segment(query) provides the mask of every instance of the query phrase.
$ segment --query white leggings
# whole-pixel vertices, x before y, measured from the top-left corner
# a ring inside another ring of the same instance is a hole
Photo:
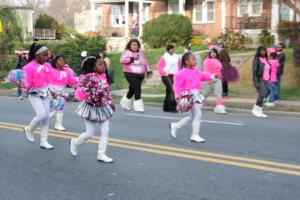
[[[187,125],[188,123],[192,123],[193,129],[193,134],[199,134],[200,130],[201,122],[202,111],[201,109],[202,105],[197,103],[195,103],[192,108],[190,112],[189,116],[182,119],[178,122],[177,121],[177,126],[178,128],[182,128],[182,127]]]
[[[104,153],[106,152],[108,140],[109,138],[109,120],[99,123],[100,122],[93,122],[86,120],[85,119],[86,132],[85,132],[78,136],[78,137],[75,141],[75,145],[80,145],[87,142],[89,139],[93,137],[96,132],[96,128],[98,124],[100,124],[101,136],[99,142],[99,154]]]
[[[47,139],[48,135],[49,123],[49,116],[50,102],[48,97],[43,97],[45,98],[38,97],[31,95],[29,95],[28,98],[33,108],[36,113],[36,115],[31,122],[29,126],[29,131],[32,132],[40,125],[42,126],[41,133],[41,137]]]
[[[220,105],[224,104],[222,102],[222,94],[223,90],[222,89],[222,84],[221,80],[216,81],[218,82],[205,82],[204,85],[204,93],[207,94],[211,92],[212,91],[216,98],[216,105]]]

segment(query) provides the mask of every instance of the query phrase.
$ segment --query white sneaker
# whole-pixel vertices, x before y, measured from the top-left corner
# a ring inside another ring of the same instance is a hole
[[[18,99],[23,100],[23,96],[22,95],[18,97],[20,98]]]
[[[34,137],[34,133],[33,133],[28,130],[28,126],[25,126],[24,128],[24,132],[26,136],[26,138],[29,142],[33,143],[35,141]]]
[[[265,106],[270,107],[274,107],[275,105],[275,103],[268,102],[264,104]]]
[[[71,155],[75,157],[76,155],[77,157],[78,152],[77,145],[75,145],[75,138],[72,138],[70,141],[70,151]]]
[[[190,140],[193,142],[202,143],[204,143],[206,140],[198,135],[192,135]]]
[[[172,137],[175,138],[176,138],[176,134],[178,129],[177,126],[177,124],[175,123],[170,123],[170,132]]]
[[[254,116],[258,117],[261,117],[260,108],[259,106],[255,105],[254,105],[252,110],[251,112]]]
[[[134,104],[134,110],[137,112],[144,112],[144,104],[142,99],[135,101]]]
[[[219,105],[215,107],[214,112],[218,114],[226,114],[226,109],[224,105]]]
[[[103,153],[103,154],[98,155],[97,161],[107,163],[112,163],[115,161],[113,159],[107,156],[107,155]]]
[[[123,96],[120,102],[120,105],[123,109],[128,111],[131,110],[132,99],[129,99],[125,96],[127,95]]]
[[[260,117],[266,118],[267,116],[267,115],[263,113],[262,108],[263,107],[259,107]]]
[[[53,147],[52,145],[48,143],[47,139],[45,139],[41,138],[40,145],[41,148],[44,149],[50,150],[54,149],[54,145]]]

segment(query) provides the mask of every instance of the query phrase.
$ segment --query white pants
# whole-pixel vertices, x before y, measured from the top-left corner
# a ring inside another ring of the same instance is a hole
[[[103,154],[106,152],[109,136],[109,120],[99,123],[100,122],[93,122],[86,120],[85,119],[86,132],[82,133],[75,141],[75,145],[80,145],[87,142],[87,141],[95,135],[96,131],[97,125],[100,124],[101,136],[99,142],[98,150],[98,154]]]
[[[205,82],[204,85],[204,93],[207,94],[211,92],[212,91],[216,98],[216,103],[217,105],[219,104],[223,104],[221,103],[222,101],[222,91],[223,93],[222,86],[222,81],[220,80],[215,81],[217,82]]]
[[[48,97],[40,98],[42,97],[36,97],[32,95],[29,95],[28,98],[33,108],[36,113],[36,115],[31,122],[29,126],[29,131],[32,132],[40,125],[41,125],[41,138],[43,138],[47,139],[48,137],[49,122],[49,118],[50,102]]]
[[[199,135],[201,123],[202,110],[201,109],[202,105],[197,103],[195,103],[192,108],[190,112],[189,116],[182,119],[176,124],[178,128],[182,128],[182,127],[187,125],[188,123],[192,123],[193,130],[192,134],[195,135]]]

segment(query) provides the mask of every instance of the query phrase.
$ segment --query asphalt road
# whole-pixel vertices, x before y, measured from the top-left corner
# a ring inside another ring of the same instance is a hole
[[[111,137],[108,154],[116,160],[113,164],[96,163],[97,149],[97,138],[80,147],[78,157],[74,158],[69,155],[69,138],[73,137],[84,130],[84,122],[74,113],[77,103],[69,103],[65,115],[64,125],[69,131],[64,133],[51,130],[49,140],[56,148],[51,151],[41,150],[37,141],[33,144],[27,142],[21,130],[24,125],[29,123],[34,115],[32,108],[27,100],[21,101],[16,98],[6,97],[0,97],[0,200],[67,200],[71,199],[94,200],[104,199],[111,200],[178,200],[275,200],[300,200],[300,119],[285,117],[269,117],[265,119],[254,118],[249,114],[237,114],[217,115],[211,112],[204,112],[201,135],[208,141],[202,145],[189,142],[191,127],[187,127],[179,131],[175,140],[170,137],[167,124],[184,116],[180,114],[166,114],[156,107],[146,107],[146,113],[124,112],[119,109],[111,121]],[[53,120],[51,125],[53,129]]]

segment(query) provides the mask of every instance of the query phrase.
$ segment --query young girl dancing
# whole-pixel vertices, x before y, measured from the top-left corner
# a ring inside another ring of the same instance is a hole
[[[78,148],[81,144],[85,143],[95,134],[97,125],[100,125],[101,129],[101,136],[98,147],[98,156],[97,160],[103,162],[108,163],[112,163],[113,159],[107,156],[106,152],[109,136],[109,120],[112,116],[115,110],[115,107],[112,102],[112,98],[111,93],[109,89],[109,85],[105,76],[106,64],[103,58],[99,56],[95,57],[91,56],[85,59],[82,64],[82,73],[84,74],[79,77],[79,81],[75,96],[78,99],[83,101],[79,106],[76,111],[77,114],[85,120],[86,132],[82,133],[79,137],[71,139],[70,144],[70,151],[72,156],[77,156],[78,152]]]
[[[175,75],[174,82],[174,89],[176,97],[180,98],[184,93],[189,92],[192,94],[193,104],[189,116],[182,119],[179,122],[170,124],[171,132],[171,136],[176,139],[176,133],[178,129],[186,125],[190,122],[192,122],[193,131],[190,140],[193,142],[197,142],[201,143],[206,141],[199,135],[201,123],[201,117],[202,113],[201,111],[203,96],[201,93],[202,85],[202,81],[209,81],[214,79],[217,80],[215,76],[209,73],[203,72],[196,66],[196,60],[194,55],[190,52],[183,54],[182,60],[183,68]]]
[[[208,55],[208,58],[205,59],[203,65],[204,63],[204,71],[216,75],[221,79],[215,82],[210,82],[205,84],[205,93],[210,93],[208,92],[213,91],[215,96],[216,96],[216,105],[215,110],[214,108],[215,113],[224,114],[226,114],[226,109],[224,105],[223,106],[222,93],[223,93],[222,84],[221,77],[222,79],[222,65],[220,61],[219,62],[219,57],[218,50],[214,48],[211,48]]]
[[[48,50],[46,46],[40,45],[35,43],[31,45],[29,53],[29,64],[25,65],[23,69],[25,77],[25,86],[28,93],[28,98],[32,106],[36,113],[36,117],[31,121],[30,125],[25,127],[24,129],[26,137],[29,142],[34,142],[34,130],[41,124],[42,128],[41,133],[40,147],[46,149],[53,149],[54,147],[48,143],[49,115],[49,111],[50,103],[48,94],[48,90],[50,82],[51,74],[51,65],[45,61],[49,60],[48,59]]]
[[[77,84],[78,80],[74,75],[72,70],[65,63],[64,59],[62,55],[59,55],[54,58],[52,65],[53,67],[51,79],[51,88],[50,86],[51,93],[53,97],[53,111],[50,115],[50,119],[56,115],[56,120],[55,129],[62,131],[66,130],[63,125],[62,123],[63,119],[63,112],[65,108],[66,102],[66,100],[69,95],[67,91],[66,90],[66,86],[69,85],[73,85]]]

